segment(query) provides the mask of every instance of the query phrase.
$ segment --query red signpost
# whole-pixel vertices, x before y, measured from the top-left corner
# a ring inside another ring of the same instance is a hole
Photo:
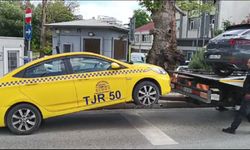
[[[32,9],[31,8],[27,8],[25,11],[25,23],[27,24],[31,24],[32,14]]]

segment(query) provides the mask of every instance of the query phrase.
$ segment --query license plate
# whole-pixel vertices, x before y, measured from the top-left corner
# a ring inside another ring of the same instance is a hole
[[[221,57],[221,55],[210,55],[209,58],[212,59],[220,59]]]
[[[215,100],[218,101],[220,100],[220,95],[216,94],[211,94],[211,100]]]

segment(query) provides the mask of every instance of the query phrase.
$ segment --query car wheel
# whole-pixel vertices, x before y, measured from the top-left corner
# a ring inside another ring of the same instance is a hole
[[[42,119],[41,115],[39,110],[33,106],[28,104],[19,104],[10,109],[7,114],[6,119],[6,124],[9,130],[13,133],[19,135],[28,135],[32,133],[37,130],[40,126]]]
[[[153,83],[153,82],[148,81],[144,81],[136,85],[133,92],[133,99],[135,104],[137,105],[146,106],[150,106],[158,102],[158,101],[160,94],[158,86]]]
[[[215,74],[219,76],[224,77],[231,75],[233,72],[233,70],[225,67],[226,68],[215,68],[213,69]]]

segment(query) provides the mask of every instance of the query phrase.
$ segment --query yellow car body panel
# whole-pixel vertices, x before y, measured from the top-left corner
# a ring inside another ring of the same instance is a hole
[[[33,61],[24,65],[9,73],[0,79],[0,127],[5,127],[5,116],[8,111],[8,109],[17,104],[22,103],[28,103],[33,105],[39,109],[43,119],[76,112],[84,110],[94,109],[126,102],[132,101],[132,95],[135,85],[140,81],[145,79],[152,80],[157,83],[161,91],[161,95],[165,95],[169,93],[171,89],[170,86],[170,78],[168,74],[159,74],[149,68],[158,66],[145,64],[135,65],[125,63],[107,57],[92,53],[82,52],[76,52],[74,53],[67,53],[49,56]],[[75,74],[70,74],[55,76],[32,78],[26,78],[14,77],[16,74],[29,67],[48,60],[73,56],[86,56],[100,58],[112,62],[114,62],[124,67],[123,69],[81,73]]]

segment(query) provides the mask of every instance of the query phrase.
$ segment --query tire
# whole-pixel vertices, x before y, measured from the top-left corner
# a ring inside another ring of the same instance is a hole
[[[8,112],[6,116],[6,125],[11,132],[17,135],[27,135],[31,134],[39,128],[41,124],[42,119],[41,114],[39,110],[33,106],[28,104],[20,104],[11,108]]]
[[[215,74],[222,77],[226,77],[232,74],[233,72],[233,70],[225,67],[226,68],[213,68]]]
[[[134,102],[136,105],[145,106],[152,106],[154,104],[158,103],[158,102],[160,95],[160,91],[158,86],[152,82],[148,81],[143,81],[135,86],[133,93],[133,98]]]

